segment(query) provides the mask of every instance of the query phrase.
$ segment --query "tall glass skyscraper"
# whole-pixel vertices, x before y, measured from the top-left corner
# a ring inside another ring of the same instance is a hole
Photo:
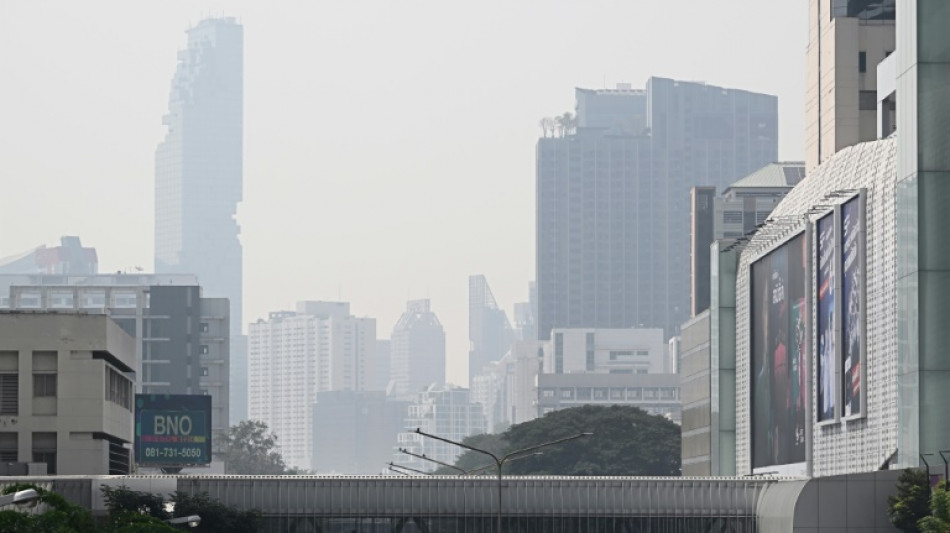
[[[188,273],[197,275],[205,297],[226,297],[231,301],[231,335],[240,336],[242,331],[242,249],[239,239],[240,229],[235,218],[237,205],[242,200],[243,94],[243,27],[232,18],[204,19],[187,31],[188,40],[187,49],[179,52],[177,68],[171,84],[168,113],[162,119],[168,131],[156,150],[155,169],[155,273]],[[241,342],[232,342],[232,383],[234,414],[239,421],[245,404],[246,364]]]
[[[724,190],[732,182],[777,159],[777,99],[773,96],[697,83],[652,77],[643,91],[624,86],[611,90],[577,89],[576,131],[568,130],[559,137],[543,137],[537,144],[537,278],[539,298],[539,339],[548,340],[552,328],[600,328],[661,327],[669,334],[689,316],[689,190],[707,184]]]

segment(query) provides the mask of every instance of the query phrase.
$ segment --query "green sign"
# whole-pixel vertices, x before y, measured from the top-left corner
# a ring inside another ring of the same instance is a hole
[[[206,395],[155,395],[142,394],[136,395],[135,434],[136,464],[143,466],[163,466],[206,465],[211,462],[211,397]]]

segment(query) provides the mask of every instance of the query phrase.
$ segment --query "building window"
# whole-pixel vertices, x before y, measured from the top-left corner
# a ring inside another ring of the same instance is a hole
[[[563,374],[563,333],[555,333],[555,374]]]
[[[209,372],[208,367],[201,367],[201,375],[202,377],[206,377],[209,376]]]
[[[867,55],[865,51],[859,51],[858,65],[859,71],[861,73],[866,73],[867,69]]]
[[[53,373],[34,373],[33,378],[33,398],[48,397],[55,397],[57,394],[57,374]]]
[[[863,90],[859,92],[859,110],[864,111],[877,111],[877,95],[876,91],[870,90],[871,91]]]
[[[47,467],[47,474],[54,475],[57,473],[56,462],[57,451],[56,432],[34,432],[32,435],[33,440],[32,447],[32,461],[36,463],[46,463]]]
[[[723,211],[723,222],[727,224],[742,224],[744,219],[742,211],[728,210],[730,211]]]
[[[132,412],[132,385],[130,380],[120,373],[108,366],[106,370],[105,391],[105,399],[126,409]]]
[[[200,348],[200,354],[205,355],[209,354],[209,346],[207,345],[201,345]]]
[[[209,331],[209,325],[207,322],[204,322],[200,323],[200,332],[203,333],[208,333]]]
[[[19,381],[19,376],[15,373],[7,373],[5,374],[0,374],[0,415],[18,415]]]
[[[543,389],[542,392],[542,397],[547,398],[552,398],[556,395],[554,389]]]
[[[18,434],[15,432],[2,432],[0,435],[0,462],[18,462]]]
[[[137,304],[137,294],[133,292],[115,292],[113,295],[113,307],[118,308],[136,308]]]

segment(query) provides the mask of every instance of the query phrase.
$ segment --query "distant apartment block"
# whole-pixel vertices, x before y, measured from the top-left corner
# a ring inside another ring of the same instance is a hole
[[[81,275],[96,274],[98,270],[98,258],[95,248],[82,246],[80,238],[75,236],[63,236],[60,246],[50,247],[43,245],[22,253],[0,259],[0,274],[54,274]]]
[[[710,246],[713,241],[724,239],[737,239],[753,232],[768,219],[771,212],[791,189],[805,177],[804,163],[798,162],[779,162],[769,164],[730,185],[717,197],[715,187],[694,187],[690,193],[690,242],[691,316],[695,316],[709,307],[710,284]]]
[[[313,436],[314,406],[319,392],[336,391],[366,391],[375,387],[376,319],[351,316],[348,302],[303,301],[298,303],[295,311],[271,312],[267,320],[260,319],[250,325],[248,338],[249,370],[248,412],[251,419],[264,421],[278,436],[278,445],[286,462],[290,465],[309,470],[313,467]]]
[[[553,374],[591,373],[640,374],[664,372],[667,365],[667,345],[663,338],[663,330],[658,328],[642,329],[598,329],[586,328],[564,329],[552,329],[552,340],[543,344],[543,372]]]
[[[696,186],[724,187],[777,158],[777,100],[774,96],[656,77],[649,79],[643,91],[626,85],[604,90],[576,89],[576,129],[568,129],[560,136],[539,138],[536,151],[538,339],[549,341],[552,328],[661,328],[668,338],[689,314],[689,190]]]
[[[533,341],[516,341],[511,347],[504,357],[483,367],[482,371],[473,378],[471,390],[471,401],[482,406],[489,432],[493,433],[510,425],[521,423],[537,418],[537,378],[541,369],[540,342]]]
[[[397,449],[393,456],[393,463],[422,471],[432,471],[438,468],[438,464],[398,452],[398,448],[404,448],[413,453],[426,456],[444,463],[453,464],[463,451],[460,447],[424,437],[414,432],[418,428],[425,432],[458,442],[469,436],[486,433],[487,429],[481,406],[470,401],[468,389],[433,386],[418,393],[413,403],[409,405],[408,415],[404,423],[405,430],[397,436]]]
[[[404,430],[404,424],[408,411],[409,402],[388,399],[383,391],[330,391],[317,393],[317,400],[314,406],[313,433],[313,457],[312,468],[317,473],[324,474],[367,475],[378,474],[392,458],[393,446],[398,434]]]
[[[67,312],[72,311],[107,314],[128,334],[135,339],[131,366],[137,375],[136,392],[159,394],[206,394],[212,397],[212,430],[223,431],[229,427],[229,383],[230,326],[228,300],[223,298],[204,298],[195,276],[144,274],[103,274],[86,276],[21,275],[0,275],[0,309]]]
[[[576,373],[574,374],[539,374],[538,379],[538,407],[540,416],[557,410],[585,405],[626,405],[638,407],[649,414],[662,416],[676,423],[681,423],[681,406],[679,392],[679,376],[675,374],[598,374]]]
[[[6,311],[0,311],[0,461],[7,463],[28,463],[32,474],[71,475],[127,475],[131,473],[131,446],[134,436],[133,414],[135,359],[135,340],[107,316],[66,310],[52,311]]]
[[[486,278],[482,275],[474,275],[469,277],[469,338],[471,348],[469,354],[469,373],[470,387],[474,377],[480,373],[486,365],[502,358],[507,352],[514,338],[514,333],[504,311],[498,307]]]
[[[396,398],[409,399],[415,398],[418,393],[427,390],[431,385],[442,386],[445,382],[446,354],[444,330],[436,315],[430,308],[430,301],[426,299],[408,301],[406,310],[401,316],[394,327],[391,337],[390,354],[391,359],[390,376],[392,383],[392,393]]]

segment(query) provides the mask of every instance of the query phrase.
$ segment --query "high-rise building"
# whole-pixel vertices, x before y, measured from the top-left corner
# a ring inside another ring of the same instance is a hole
[[[552,328],[601,328],[660,327],[669,335],[689,315],[689,189],[700,184],[722,188],[777,158],[777,99],[773,96],[691,82],[651,77],[644,91],[621,87],[615,90],[577,90],[577,131],[539,139],[537,147],[537,279],[539,295],[539,339],[548,340]]]
[[[393,446],[398,434],[404,430],[404,424],[410,402],[388,399],[383,391],[331,391],[318,393],[314,411],[313,434],[313,471],[322,474],[328,473],[353,475],[360,474],[366,475],[379,473],[383,465],[392,459]]]
[[[483,275],[474,275],[469,277],[469,337],[471,345],[469,356],[469,373],[470,387],[473,380],[488,363],[499,360],[506,354],[515,336],[504,310],[499,309],[487,281]]]
[[[397,448],[403,448],[417,455],[422,455],[443,463],[453,464],[464,450],[457,446],[425,437],[414,432],[416,429],[461,443],[468,436],[487,433],[487,429],[481,406],[471,402],[468,389],[437,386],[433,385],[415,394],[413,402],[408,408],[408,415],[405,421],[405,431],[397,435]],[[418,470],[431,471],[438,468],[438,464],[396,451],[393,455],[396,464]]]
[[[78,236],[62,236],[60,246],[50,247],[43,245],[22,253],[0,259],[0,274],[50,274],[85,275],[98,273],[98,261],[96,249],[91,247],[83,247]]]
[[[815,167],[842,149],[860,142],[878,139],[877,124],[878,101],[876,65],[895,50],[895,0],[809,0],[809,38],[806,56],[806,108],[805,137],[806,171],[810,173]]]
[[[306,301],[297,303],[296,311],[271,312],[267,321],[261,319],[249,326],[249,371],[248,412],[251,419],[264,421],[278,436],[278,445],[286,462],[290,465],[310,470],[313,453],[313,408],[319,391],[369,391],[375,386],[376,324],[374,318],[360,318],[351,316],[348,303]]]
[[[243,345],[242,248],[239,239],[240,230],[236,218],[237,205],[242,199],[243,159],[243,27],[232,18],[204,19],[187,31],[187,48],[178,54],[178,62],[171,86],[168,113],[162,118],[167,132],[155,153],[155,273],[195,273],[208,297],[229,298],[233,352],[232,403],[236,408],[234,420],[244,419],[243,407],[246,403],[246,352],[239,350]]]
[[[714,187],[694,187],[691,191],[690,257],[691,271],[691,316],[695,316],[709,307],[710,287],[710,246],[714,240],[739,238],[751,233],[767,220],[772,210],[791,189],[805,177],[804,164],[799,162],[780,162],[767,165],[732,184],[724,191],[721,197],[716,197]]]
[[[392,393],[395,397],[412,399],[421,391],[426,390],[432,385],[440,386],[445,383],[446,355],[444,330],[435,313],[430,310],[430,301],[426,299],[408,301],[406,310],[401,316],[394,327],[391,337],[391,353],[390,377],[392,384]]]

